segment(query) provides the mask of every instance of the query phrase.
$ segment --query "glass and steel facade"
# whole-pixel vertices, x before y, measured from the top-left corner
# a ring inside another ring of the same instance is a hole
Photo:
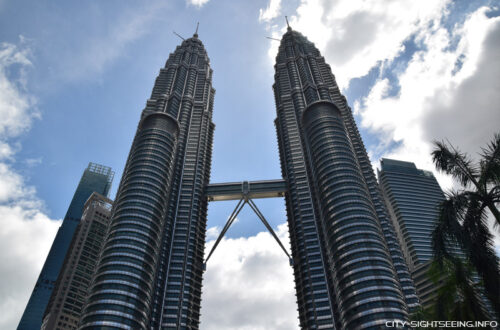
[[[84,204],[94,191],[106,196],[109,192],[112,182],[115,173],[108,167],[93,163],[89,163],[82,176],[71,202],[62,224],[57,233],[46,260],[34,288],[22,317],[18,326],[19,330],[39,329],[42,324],[42,319],[53,290],[67,252],[76,229],[80,221],[82,215]]]
[[[282,38],[276,59],[274,92],[277,112],[276,125],[283,176],[288,186],[286,197],[287,212],[294,263],[294,271],[301,329],[333,329],[378,328],[388,320],[407,319],[410,311],[418,306],[418,299],[392,225],[387,215],[372,168],[349,106],[340,92],[330,68],[315,46],[301,34],[289,28]]]
[[[207,204],[203,189],[209,184],[212,142],[214,126],[212,122],[213,100],[215,91],[212,87],[212,72],[204,46],[196,35],[183,41],[170,56],[156,79],[151,96],[143,111],[124,171],[113,208],[110,228],[80,325],[80,329],[92,329],[102,327],[144,329],[148,328],[177,329],[182,328],[197,329],[199,321]]]
[[[430,238],[435,227],[439,212],[439,205],[445,198],[444,194],[434,176],[431,172],[418,169],[414,163],[390,159],[381,159],[381,169],[378,173],[381,187],[400,239],[404,254],[411,271],[420,265],[432,259],[433,255],[432,247]]]
[[[89,287],[96,264],[102,249],[104,239],[108,230],[111,210],[112,201],[101,195],[94,192],[85,204],[82,218],[77,228],[58,278],[43,319],[41,330],[52,330],[77,329],[78,323],[87,295]]]
[[[422,307],[427,308],[433,305],[438,288],[429,277],[427,273],[433,258],[433,253],[431,239],[439,213],[439,205],[445,198],[444,194],[432,172],[418,169],[414,163],[390,159],[381,159],[381,169],[378,173],[381,188],[385,199],[408,265],[415,283]],[[464,256],[458,246],[450,250],[456,255]]]

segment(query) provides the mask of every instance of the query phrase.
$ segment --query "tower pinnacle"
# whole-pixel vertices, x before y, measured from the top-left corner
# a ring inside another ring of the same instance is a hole
[[[287,25],[287,31],[291,31],[292,30],[289,24],[289,22],[287,16],[285,16],[286,21]]]
[[[197,24],[195,32],[193,35],[194,38],[198,38],[198,34],[199,22],[197,22]]]

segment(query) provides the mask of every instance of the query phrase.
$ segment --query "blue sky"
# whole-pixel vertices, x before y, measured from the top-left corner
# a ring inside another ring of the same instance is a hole
[[[274,125],[275,111],[272,91],[274,58],[278,43],[264,37],[280,38],[285,28],[284,16],[288,15],[292,26],[314,41],[330,65],[354,112],[364,141],[375,166],[381,157],[393,157],[416,162],[421,169],[433,170],[429,154],[432,140],[446,138],[473,154],[498,131],[500,120],[499,102],[500,72],[499,46],[500,26],[498,1],[401,1],[387,5],[386,1],[272,0],[246,1],[216,0],[159,1],[0,1],[0,179],[1,263],[5,264],[2,274],[16,282],[16,286],[0,287],[10,317],[0,321],[0,328],[12,328],[18,321],[58,226],[65,213],[82,172],[89,161],[111,166],[116,173],[111,198],[115,194],[141,110],[150,94],[156,75],[180,40],[172,31],[189,38],[200,21],[199,35],[210,56],[216,93],[213,120],[216,125],[211,181],[221,182],[280,178],[281,174]],[[263,325],[257,322],[274,322],[272,327],[287,329],[296,323],[291,271],[277,245],[262,232],[266,229],[249,210],[245,208],[212,259],[213,267],[206,273],[203,313],[205,329],[244,326],[256,329]],[[228,274],[242,283],[259,287],[265,280],[281,290],[268,299],[245,296],[240,285],[220,287],[219,282],[229,281]],[[257,202],[275,229],[286,221],[283,200],[263,200]],[[209,226],[213,235],[223,225],[235,203],[223,202],[209,206]],[[251,311],[257,304],[266,310],[268,318],[235,321],[242,312],[235,305]],[[216,301],[216,292],[223,290],[238,303],[228,306]],[[229,270],[224,260],[257,260]],[[435,173],[444,189],[453,187],[450,179]],[[283,271],[270,277],[268,263]],[[281,238],[287,240],[286,227],[279,227]],[[229,310],[224,317],[216,312],[221,306]]]

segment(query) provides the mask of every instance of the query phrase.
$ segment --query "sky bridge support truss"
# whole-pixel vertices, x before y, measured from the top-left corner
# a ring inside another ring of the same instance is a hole
[[[293,259],[280,240],[269,223],[266,219],[253,200],[254,199],[283,197],[287,189],[285,180],[266,180],[264,181],[248,181],[229,183],[224,183],[208,184],[206,194],[208,201],[215,201],[238,200],[239,201],[229,217],[204,263],[204,271],[208,261],[231,225],[233,224],[237,216],[245,205],[248,204],[262,222],[281,248],[288,258],[291,266],[293,266]]]

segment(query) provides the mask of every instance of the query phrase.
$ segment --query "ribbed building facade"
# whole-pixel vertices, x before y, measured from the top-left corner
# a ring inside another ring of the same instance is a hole
[[[102,327],[130,329],[194,329],[198,328],[202,277],[207,205],[203,189],[209,183],[213,129],[212,116],[214,92],[212,85],[212,72],[204,46],[196,35],[183,41],[169,57],[164,68],[160,70],[151,95],[142,114],[123,174],[113,208],[110,228],[80,325],[80,329],[92,329]]]
[[[112,201],[106,197],[94,192],[84,205],[82,218],[77,228],[67,254],[45,313],[41,329],[50,330],[77,329],[82,310],[87,297],[89,287],[96,264],[101,252],[104,239],[108,230],[111,210]]]
[[[387,320],[407,319],[410,311],[418,306],[418,299],[393,228],[382,200],[375,176],[349,106],[340,92],[330,68],[315,46],[301,34],[289,28],[282,39],[276,59],[274,92],[277,111],[276,125],[283,177],[289,183],[286,198],[287,212],[294,263],[294,271],[301,329],[349,329],[378,328],[384,325]]]
[[[18,330],[23,330],[40,329],[43,317],[54,288],[66,255],[71,243],[73,236],[82,216],[84,204],[94,191],[106,196],[108,195],[112,182],[115,173],[109,167],[93,163],[89,163],[88,167],[84,171],[71,202],[62,224],[57,233],[48,255],[18,326]]]
[[[381,169],[378,173],[381,188],[389,210],[390,215],[402,247],[404,255],[415,283],[422,307],[427,308],[431,307],[437,294],[438,286],[429,277],[428,273],[433,257],[431,239],[439,214],[439,205],[445,198],[444,194],[432,172],[418,169],[414,163],[390,159],[381,159]],[[455,247],[451,249],[456,255],[464,255],[459,248]]]
[[[439,213],[439,205],[445,198],[444,194],[434,176],[431,172],[418,169],[414,163],[390,159],[381,159],[381,169],[378,173],[380,184],[400,240],[406,259],[411,271],[433,258],[433,252],[431,242],[432,233],[436,225]]]

